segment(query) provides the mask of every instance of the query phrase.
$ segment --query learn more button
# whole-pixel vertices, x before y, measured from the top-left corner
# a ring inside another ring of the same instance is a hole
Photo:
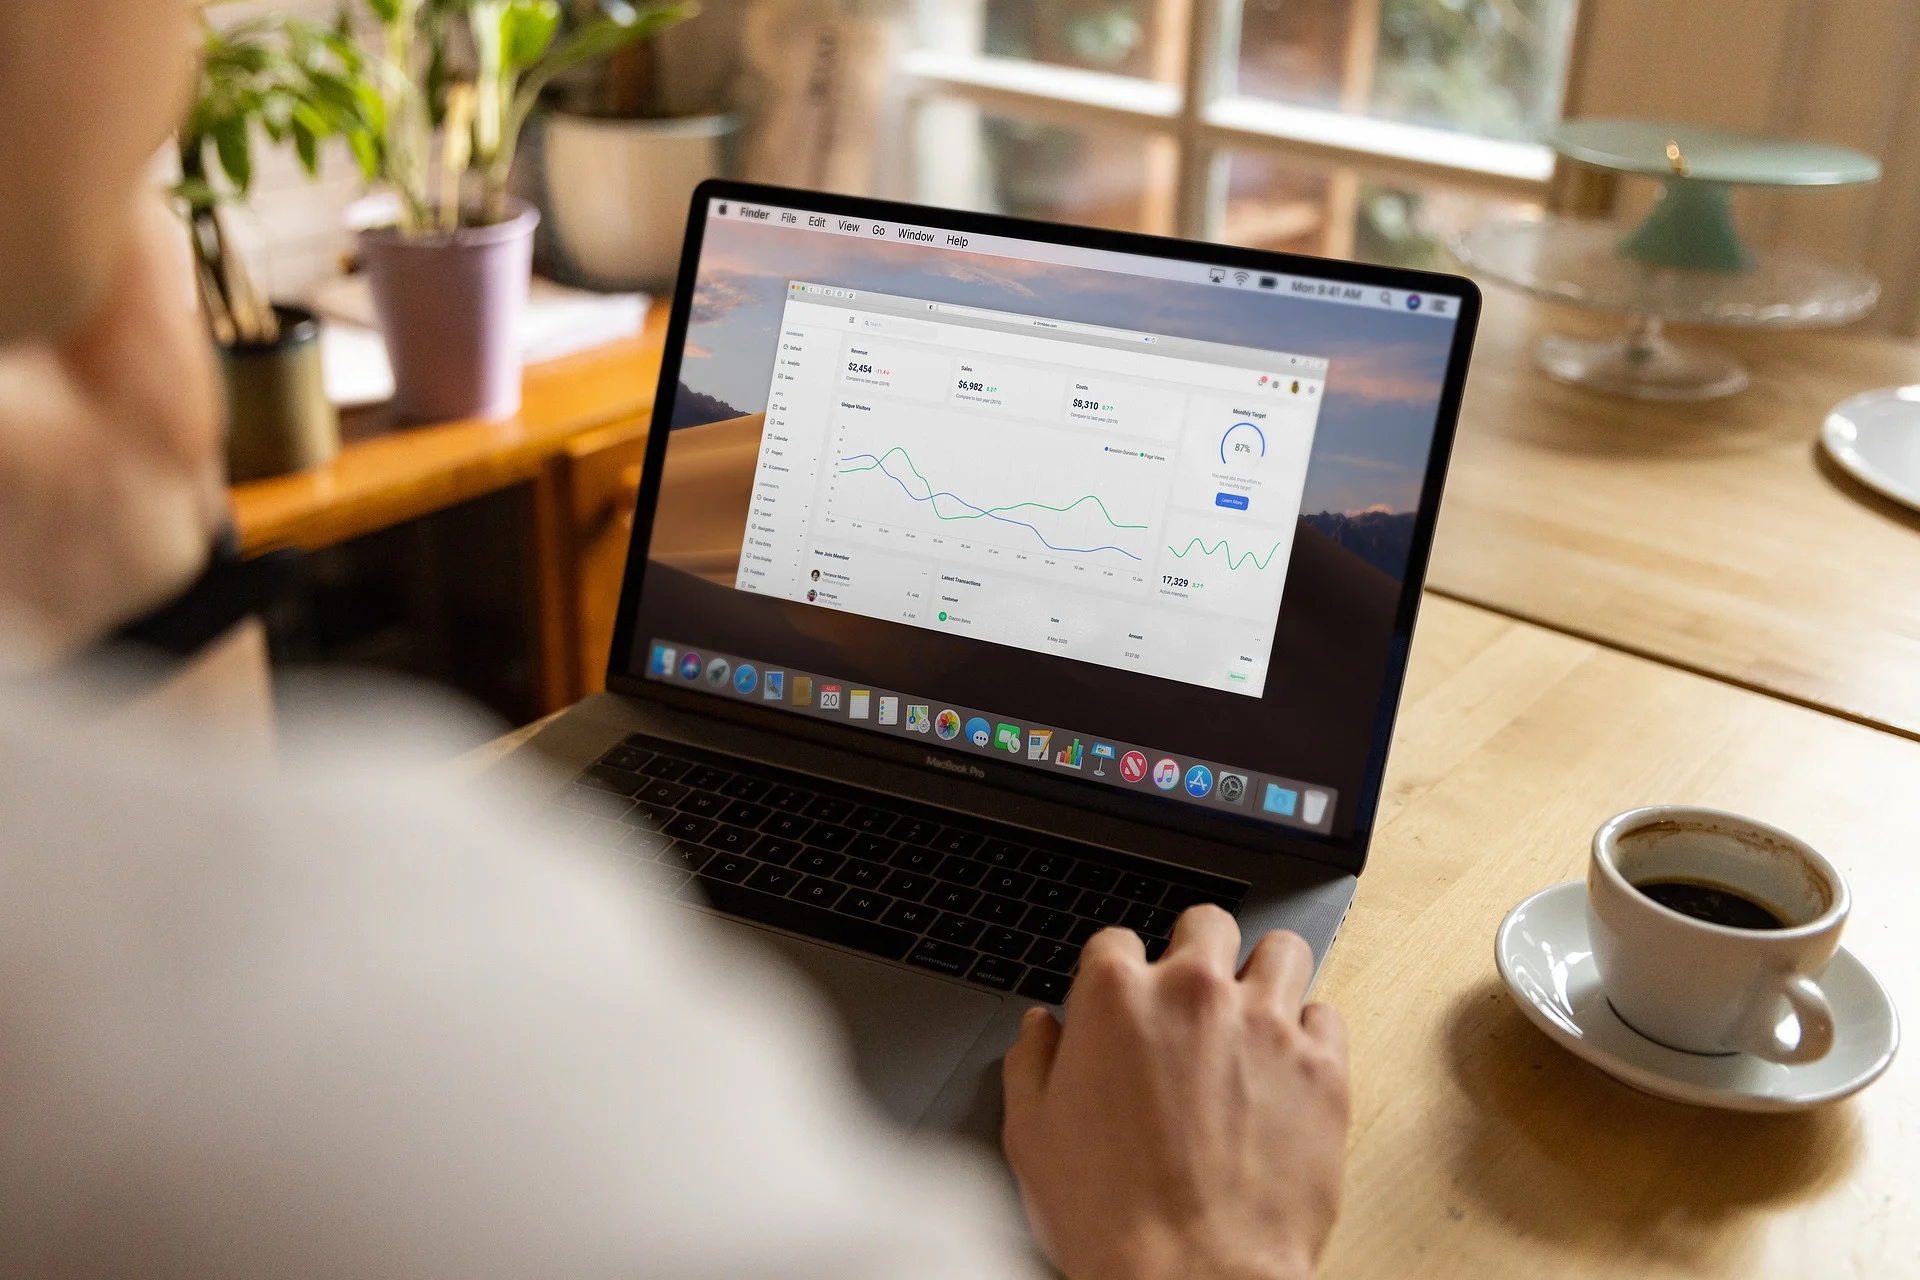
[[[1249,506],[1249,499],[1246,495],[1223,492],[1216,492],[1215,503],[1218,507],[1236,510],[1247,510]]]

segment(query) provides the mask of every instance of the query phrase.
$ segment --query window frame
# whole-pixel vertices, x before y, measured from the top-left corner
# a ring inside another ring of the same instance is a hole
[[[1150,228],[1197,239],[1221,239],[1227,159],[1232,151],[1275,156],[1328,173],[1419,186],[1440,185],[1500,199],[1548,203],[1554,187],[1556,156],[1547,144],[1501,140],[1367,116],[1356,112],[1275,102],[1227,90],[1229,60],[1237,53],[1240,0],[1161,0],[1160,14],[1184,21],[1184,58],[1179,82],[1099,72],[1028,60],[933,49],[908,49],[898,59],[910,111],[933,99],[959,100],[986,109],[1067,128],[1121,130],[1173,149],[1171,225]],[[1329,218],[1327,251],[1343,257],[1345,229]],[[1583,29],[1575,12],[1573,65]],[[1564,71],[1558,93],[1564,101],[1569,75]]]

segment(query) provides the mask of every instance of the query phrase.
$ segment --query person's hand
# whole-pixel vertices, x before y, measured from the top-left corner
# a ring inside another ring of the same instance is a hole
[[[81,327],[58,338],[0,348],[0,627],[15,659],[45,663],[167,599],[193,579],[226,515],[220,394],[209,342],[192,307],[186,245],[178,222],[155,194],[142,193],[127,214],[132,224],[120,268],[102,305]]]
[[[1240,930],[1226,911],[1203,905],[1181,915],[1164,958],[1150,965],[1136,934],[1108,928],[1086,944],[1063,1027],[1043,1008],[1029,1011],[1019,1041],[1006,1057],[1004,1145],[1041,1246],[1070,1280],[1292,1280],[1309,1275],[1335,1219],[1348,1120],[1348,1071],[1344,1025],[1331,1007],[1302,1003],[1314,969],[1310,949],[1296,934],[1265,936],[1236,974]]]

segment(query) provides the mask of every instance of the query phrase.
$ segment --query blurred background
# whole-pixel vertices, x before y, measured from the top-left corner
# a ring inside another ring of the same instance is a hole
[[[1881,183],[1801,194],[1741,192],[1739,222],[1755,245],[1809,248],[1877,274],[1883,294],[1868,326],[1912,335],[1920,314],[1920,88],[1909,74],[1920,14],[1907,0],[841,0],[703,0],[700,13],[621,58],[557,82],[541,100],[515,167],[514,189],[543,210],[535,270],[566,285],[666,297],[688,190],[706,172],[1031,217],[1447,271],[1449,237],[1483,217],[1553,210],[1630,221],[1646,210],[1655,185],[1567,168],[1543,140],[1560,119],[1619,114],[1841,143],[1880,158]],[[570,477],[544,498],[517,482],[337,538],[285,537],[311,554],[305,587],[272,621],[276,664],[353,662],[408,671],[458,687],[518,723],[598,687],[645,422],[629,404],[636,425],[582,455],[577,431],[562,451]],[[323,297],[352,263],[361,174],[336,141],[323,143],[315,180],[286,147],[260,149],[247,199],[227,214],[232,238],[263,292],[276,300]],[[621,192],[588,191],[610,166],[580,149],[617,119],[677,140]],[[215,27],[277,13],[335,22],[336,0],[209,5]],[[559,566],[535,534],[559,501],[575,525]],[[529,603],[525,580],[560,577],[560,603]],[[343,417],[348,450],[392,424]]]
[[[1886,209],[1913,204],[1898,154],[1918,123],[1906,76],[1914,33],[1911,6],[1892,0],[1176,0],[703,0],[701,15],[659,38],[656,58],[676,112],[737,111],[750,131],[758,108],[792,114],[809,93],[841,100],[839,137],[817,138],[822,155],[771,164],[738,163],[741,175],[1026,216],[1421,266],[1444,266],[1446,233],[1483,209],[1564,202],[1543,136],[1562,116],[1628,115],[1835,141],[1880,156],[1890,171],[1882,187],[1820,195],[1743,222],[1757,241],[1841,242],[1889,285],[1877,323],[1912,331],[1910,271],[1887,270],[1911,216],[1887,218]],[[350,164],[328,165],[318,187],[307,185],[289,153],[267,157],[243,235],[275,294],[300,293],[335,266],[347,243],[339,213],[360,191]],[[288,4],[216,4],[210,12],[228,22],[269,8],[331,21],[336,0],[300,0]],[[796,74],[811,82],[792,94],[772,81]]]

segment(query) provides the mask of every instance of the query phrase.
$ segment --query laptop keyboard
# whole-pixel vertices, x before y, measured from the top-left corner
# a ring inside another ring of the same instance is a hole
[[[592,843],[619,850],[643,862],[658,891],[752,921],[1051,1004],[1064,1002],[1083,944],[1100,928],[1120,924],[1141,935],[1150,959],[1161,955],[1178,912],[1203,901],[1238,910],[1246,884],[1010,827],[636,734],[601,756],[555,799],[564,826]]]

